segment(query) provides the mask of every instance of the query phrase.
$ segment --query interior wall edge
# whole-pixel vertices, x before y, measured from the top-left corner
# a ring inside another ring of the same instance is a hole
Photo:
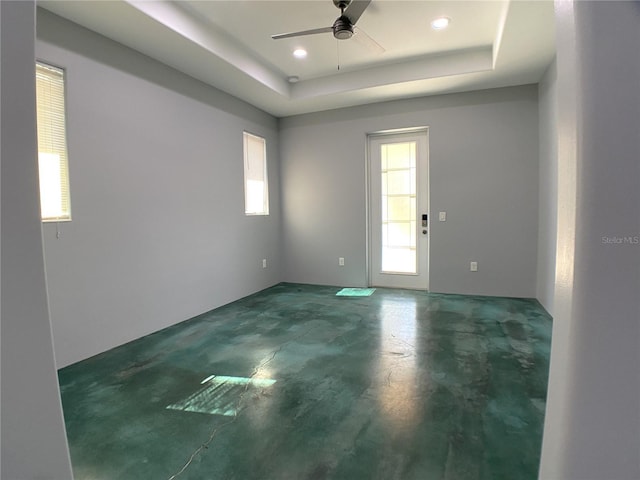
[[[2,301],[1,310],[1,360],[0,441],[1,449],[0,462],[2,479],[54,478],[62,480],[73,478],[54,359],[50,321],[48,310],[38,188],[35,88],[35,23],[35,1],[17,2],[0,2],[1,116],[1,227],[2,231],[1,270]]]

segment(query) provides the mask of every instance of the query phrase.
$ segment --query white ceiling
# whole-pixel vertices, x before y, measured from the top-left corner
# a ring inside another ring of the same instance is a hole
[[[330,26],[340,13],[331,0],[144,1],[132,0],[102,1],[74,1],[42,0],[40,6],[126,45],[254,105],[278,117],[393,99],[525,84],[538,82],[555,53],[553,0],[522,1],[518,0],[483,1],[373,0],[356,24],[386,50],[381,54],[368,48],[356,36],[348,40],[337,40],[329,33],[276,40],[270,39],[273,34]],[[431,20],[440,16],[448,16],[452,22],[447,30],[435,31],[430,26]],[[307,59],[297,60],[291,53],[300,46],[308,51]],[[299,83],[289,83],[288,76],[299,76]]]

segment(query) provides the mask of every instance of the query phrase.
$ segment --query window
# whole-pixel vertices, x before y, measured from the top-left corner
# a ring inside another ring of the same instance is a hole
[[[266,159],[266,144],[264,138],[244,132],[244,169],[245,191],[245,215],[269,215],[267,170]]]
[[[36,89],[37,111],[38,153],[41,208],[41,216],[43,221],[71,221],[65,121],[65,104],[64,71],[60,69],[37,62],[36,67]]]

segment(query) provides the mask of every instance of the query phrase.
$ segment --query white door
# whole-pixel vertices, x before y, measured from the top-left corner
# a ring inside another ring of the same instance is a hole
[[[406,133],[373,135],[369,137],[368,153],[369,169],[369,281],[371,286],[416,289],[428,289],[428,166],[428,130]]]

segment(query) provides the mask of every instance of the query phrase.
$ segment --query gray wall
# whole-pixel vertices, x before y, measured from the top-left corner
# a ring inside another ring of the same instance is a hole
[[[599,479],[624,480],[640,478],[640,348],[640,104],[637,87],[640,83],[640,3],[631,2],[557,2],[558,37],[559,177],[557,281],[554,303],[554,318],[550,377],[540,475],[541,479],[584,480]],[[615,24],[615,29],[603,29],[602,25]]]
[[[0,476],[4,479],[68,479],[72,476],[56,373],[48,310],[39,209],[35,105],[34,50],[34,2],[0,2],[1,112],[1,228],[2,232],[1,271],[2,298],[0,327],[1,349],[1,437]]]
[[[536,297],[549,313],[553,315],[553,306],[555,282],[555,269],[557,226],[557,204],[558,200],[557,181],[558,156],[557,147],[557,90],[556,85],[557,69],[555,59],[545,73],[538,86],[539,102],[539,205],[538,218],[538,253]]]
[[[144,56],[45,11],[38,10],[37,58],[65,68],[67,77],[67,120],[72,222],[44,225],[43,230],[54,341],[59,368],[280,282],[280,212],[277,120],[261,111]],[[245,217],[244,210],[242,130],[266,137],[270,188],[270,217]],[[268,259],[268,269],[262,269],[262,258]]]
[[[284,278],[288,281],[361,287],[366,284],[366,259],[365,154],[367,133],[390,129],[429,126],[430,212],[432,221],[439,211],[447,211],[447,222],[430,222],[430,291],[439,292],[535,297],[538,211],[538,125],[537,86],[525,86],[391,102],[286,118],[280,121],[284,248],[283,252]],[[479,262],[479,272],[468,271],[471,260]],[[337,258],[345,256],[345,266],[339,268]]]

